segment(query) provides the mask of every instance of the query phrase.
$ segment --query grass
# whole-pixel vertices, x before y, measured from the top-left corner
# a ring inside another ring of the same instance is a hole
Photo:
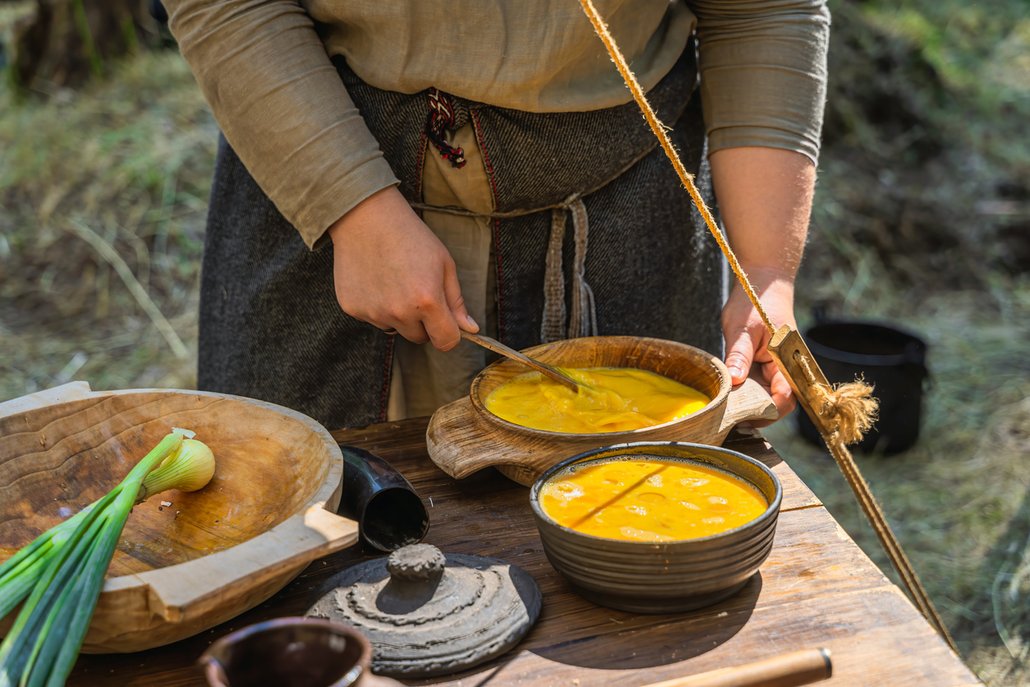
[[[826,132],[810,245],[799,283],[799,314],[823,304],[835,315],[889,319],[921,332],[929,342],[934,385],[928,392],[921,442],[896,457],[858,456],[861,466],[971,667],[993,687],[1030,684],[1030,500],[1026,458],[1030,440],[1030,361],[1025,352],[1030,330],[1030,183],[1030,147],[1023,131],[1030,116],[1030,23],[1022,0],[1000,0],[989,7],[952,0],[871,0],[861,3],[832,2],[835,26]],[[148,52],[129,58],[105,81],[18,105],[0,88],[0,400],[76,379],[88,379],[95,388],[194,386],[199,257],[217,130],[184,63],[172,52]],[[866,551],[886,570],[886,561],[829,455],[797,438],[789,421],[767,430],[774,444]],[[181,358],[157,325],[164,318],[187,345]],[[13,11],[0,4],[0,36]]]
[[[929,364],[934,382],[927,392],[920,442],[906,452],[890,456],[856,454],[856,459],[969,665],[991,685],[1021,685],[1030,680],[1027,659],[1030,636],[1030,587],[1025,572],[1030,563],[1030,477],[1024,461],[1030,445],[1030,360],[1024,353],[1030,328],[1030,279],[1014,280],[1001,292],[926,293],[915,296],[888,287],[889,279],[874,273],[851,284],[844,300],[847,315],[890,320],[920,332],[930,343]],[[848,532],[883,570],[891,567],[834,462],[823,449],[809,445],[796,435],[792,419],[764,430],[772,443],[823,501]],[[802,278],[800,293],[825,295],[835,285],[822,283],[806,285]]]
[[[48,101],[16,105],[8,92],[0,91],[0,272],[10,276],[0,279],[0,329],[6,354],[0,359],[0,396],[6,398],[77,378],[88,379],[99,389],[138,386],[191,386],[194,382],[197,284],[206,204],[217,130],[187,69],[175,52],[145,53],[123,63],[112,78],[81,93],[60,92]],[[179,358],[154,324],[163,316],[189,349]],[[145,297],[136,298],[110,258],[111,252],[121,257]],[[143,306],[147,298],[155,304],[159,317]]]

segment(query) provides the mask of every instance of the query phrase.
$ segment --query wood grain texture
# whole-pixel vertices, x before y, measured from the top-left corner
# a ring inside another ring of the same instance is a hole
[[[424,447],[425,419],[378,425],[362,430],[334,432],[336,439],[378,453],[404,473],[420,492],[433,522],[427,540],[445,551],[495,556],[521,566],[535,578],[545,599],[541,619],[525,641],[507,655],[467,673],[417,684],[549,687],[553,685],[633,687],[756,661],[805,647],[826,646],[834,656],[834,676],[823,684],[837,687],[867,685],[955,687],[980,684],[899,592],[869,560],[756,432],[732,433],[725,445],[760,459],[777,472],[785,491],[774,548],[767,562],[741,593],[711,608],[677,615],[640,616],[595,606],[574,595],[544,557],[528,503],[528,491],[490,470],[458,482],[444,475],[429,461]],[[355,547],[317,561],[274,597],[231,622],[178,644],[128,656],[82,656],[69,685],[202,686],[203,682],[193,663],[212,640],[253,622],[303,612],[329,590],[326,583],[332,575],[366,557]]]
[[[80,400],[49,405],[0,418],[0,560],[109,491],[173,427],[189,428],[211,447],[217,463],[214,479],[202,490],[190,494],[171,490],[154,496],[133,508],[117,548],[83,648],[86,652],[134,651],[176,641],[237,615],[280,589],[312,560],[356,542],[356,524],[332,513],[339,503],[343,456],[327,432],[308,417],[276,406],[218,394],[153,390],[93,394]]]
[[[89,397],[94,394],[88,382],[80,381],[74,381],[63,385],[16,398],[0,403],[0,418],[37,408]]]
[[[528,349],[524,352],[546,363],[570,367],[630,367],[653,371],[697,389],[712,399],[703,409],[680,420],[631,431],[596,434],[576,434],[538,430],[519,426],[501,419],[486,410],[484,399],[496,388],[525,371],[522,365],[503,359],[487,367],[474,380],[469,396],[441,407],[432,417],[426,436],[429,457],[448,475],[461,479],[487,467],[496,467],[519,484],[529,485],[545,470],[566,457],[602,446],[635,441],[684,441],[720,446],[732,427],[747,420],[775,419],[776,411],[771,399],[762,387],[751,379],[731,390],[728,372],[720,359],[700,349],[676,342],[636,337],[590,337],[561,341]]]
[[[827,425],[827,420],[817,411],[811,384],[807,380],[801,365],[794,356],[800,356],[809,361],[809,368],[816,376],[816,383],[831,387],[821,369],[798,331],[784,325],[775,332],[769,344],[768,349],[790,385],[803,411],[823,435],[833,434],[834,428]]]

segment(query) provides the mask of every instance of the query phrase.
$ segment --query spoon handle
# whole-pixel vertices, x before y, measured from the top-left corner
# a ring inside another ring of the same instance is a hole
[[[494,352],[514,360],[534,369],[550,379],[574,391],[578,391],[580,386],[577,382],[551,366],[531,358],[516,350],[511,348],[492,338],[477,334],[461,331],[461,337]]]

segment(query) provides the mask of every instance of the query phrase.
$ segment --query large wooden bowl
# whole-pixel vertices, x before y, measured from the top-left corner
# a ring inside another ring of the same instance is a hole
[[[527,371],[526,367],[505,358],[486,367],[473,381],[469,396],[442,407],[432,416],[427,433],[427,446],[430,457],[443,471],[455,478],[464,478],[485,467],[494,466],[511,479],[528,486],[550,467],[569,456],[603,446],[627,442],[672,440],[719,445],[736,424],[751,420],[773,420],[778,416],[775,406],[767,392],[752,379],[733,389],[728,370],[719,358],[692,346],[667,340],[622,336],[607,336],[566,340],[527,349],[526,354],[547,363],[569,367],[626,367],[650,370],[690,386],[706,394],[711,400],[704,408],[682,419],[638,430],[589,434],[576,434],[532,429],[503,420],[486,409],[484,399],[498,386]]]
[[[220,394],[166,390],[147,390],[92,394],[88,397],[0,417],[0,561],[41,533],[108,492],[173,426],[192,430],[213,449],[217,464],[215,476],[205,489],[194,493],[164,492],[135,507],[126,524],[82,649],[91,653],[132,652],[177,641],[222,622],[262,602],[284,586],[311,561],[357,541],[357,524],[334,514],[342,487],[342,454],[328,432],[306,416],[275,405]],[[13,613],[0,631],[10,626]]]

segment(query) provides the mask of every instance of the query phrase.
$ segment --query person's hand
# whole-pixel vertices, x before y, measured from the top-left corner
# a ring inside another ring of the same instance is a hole
[[[367,198],[330,227],[329,234],[333,242],[335,292],[341,308],[351,316],[385,330],[393,330],[414,343],[431,342],[436,348],[447,351],[460,342],[460,329],[477,333],[478,326],[467,313],[456,274],[455,263],[443,244],[413,211],[396,188],[390,187]]]
[[[726,347],[726,362],[734,386],[741,385],[749,375],[763,385],[771,395],[781,419],[795,407],[796,401],[789,384],[776,365],[767,349],[771,335],[740,285],[735,284],[723,309],[721,318]],[[779,275],[774,270],[755,270],[747,271],[763,305],[776,327],[784,325],[796,326],[793,308],[794,289],[793,280]]]

